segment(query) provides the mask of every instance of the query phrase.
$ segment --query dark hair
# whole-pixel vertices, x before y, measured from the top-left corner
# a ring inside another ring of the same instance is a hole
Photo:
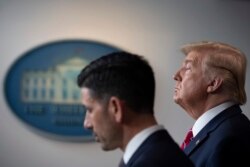
[[[126,52],[113,52],[113,53],[103,56],[97,59],[84,68],[78,76],[78,87],[85,87],[91,90],[96,98],[103,99],[106,97],[110,98],[111,96],[115,96],[125,101],[125,102],[129,107],[137,112],[148,112],[153,113],[155,90],[155,83],[154,74],[152,69],[148,62],[141,56],[133,54]]]

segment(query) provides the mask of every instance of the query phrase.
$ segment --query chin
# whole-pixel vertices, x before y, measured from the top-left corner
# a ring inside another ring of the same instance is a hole
[[[174,102],[178,104],[179,98],[176,96],[173,97]]]
[[[117,147],[110,145],[105,145],[103,142],[102,144],[102,150],[107,151],[115,150]]]
[[[104,147],[102,147],[102,150],[105,151],[109,151],[111,150]]]
[[[102,150],[104,151],[108,151],[115,150],[106,146],[102,146]]]

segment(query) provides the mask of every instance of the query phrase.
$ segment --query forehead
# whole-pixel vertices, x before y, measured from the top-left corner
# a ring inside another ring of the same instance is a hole
[[[81,89],[82,101],[83,105],[87,106],[88,104],[88,106],[93,105],[106,105],[108,102],[108,98],[102,97],[104,98],[99,97],[95,94],[93,90],[85,87],[84,87],[82,88]]]
[[[188,53],[185,58],[184,60],[184,64],[186,64],[190,63],[194,65],[198,65],[197,64],[199,61],[200,57],[198,52],[197,52],[191,51],[193,52]]]
[[[83,87],[85,88],[81,88],[82,101],[84,104],[93,103],[94,101],[94,99],[91,95],[91,90],[87,88]]]

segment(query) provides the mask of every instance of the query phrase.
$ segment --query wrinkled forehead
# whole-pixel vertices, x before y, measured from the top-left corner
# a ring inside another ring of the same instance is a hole
[[[202,57],[204,57],[200,52],[194,51],[190,51],[192,52],[189,52],[186,56],[184,60],[184,64],[188,64],[191,63],[193,65],[197,65],[201,63]]]

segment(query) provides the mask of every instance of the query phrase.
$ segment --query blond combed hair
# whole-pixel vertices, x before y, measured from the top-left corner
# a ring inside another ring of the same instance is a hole
[[[244,53],[238,49],[228,44],[223,43],[219,42],[207,41],[201,41],[203,42],[191,43],[183,46],[181,50],[186,55],[191,52],[196,52],[198,56],[197,57],[201,62],[204,68],[204,74],[210,76],[216,76],[214,75],[220,76],[223,80],[222,88],[223,92],[232,97],[232,99],[241,105],[245,104],[247,100],[245,89],[246,70],[247,66],[247,61],[246,57]]]

